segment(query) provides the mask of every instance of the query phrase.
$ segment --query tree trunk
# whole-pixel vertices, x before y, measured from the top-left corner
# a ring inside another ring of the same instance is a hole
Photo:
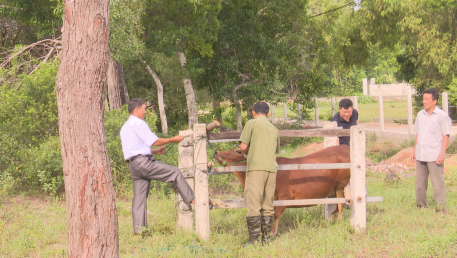
[[[213,98],[212,104],[213,110],[213,112],[218,112],[219,115],[217,116],[217,120],[219,123],[222,128],[223,123],[222,118],[222,114],[220,113],[219,112],[221,108],[221,106],[220,101],[215,99],[216,98]]]
[[[236,115],[237,127],[237,131],[242,131],[243,127],[242,126],[241,107],[241,106],[238,100],[236,95],[236,91],[234,90],[232,94],[232,99],[234,104],[236,108]]]
[[[68,257],[118,257],[118,225],[112,176],[106,145],[103,117],[107,67],[109,55],[108,43],[109,33],[109,0],[65,0],[64,5],[64,19],[62,31],[62,47],[61,60],[56,81],[56,88],[58,105],[59,131],[61,142],[62,160],[66,197],[69,248]]]
[[[188,120],[189,128],[193,128],[193,125],[198,123],[198,112],[196,100],[193,87],[190,78],[183,80],[183,83],[185,91],[188,110]],[[184,66],[186,62],[186,58],[183,52],[177,52],[177,54],[182,66]]]
[[[109,57],[108,66],[107,76],[108,92],[108,97],[110,110],[117,109],[121,108],[123,104],[124,105],[128,103],[126,97],[128,97],[128,93],[124,92],[126,89],[125,81],[123,75],[123,69],[122,64],[117,63],[112,57]]]
[[[166,115],[163,98],[163,86],[158,76],[155,71],[151,69],[149,65],[148,65],[143,61],[149,73],[153,78],[157,86],[158,103],[160,116],[161,121],[162,133],[167,136],[168,129]]]

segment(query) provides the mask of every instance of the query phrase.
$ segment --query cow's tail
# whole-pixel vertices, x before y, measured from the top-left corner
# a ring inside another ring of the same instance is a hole
[[[344,187],[344,193],[345,201],[346,205],[350,205],[352,201],[350,186],[349,183],[348,185]]]

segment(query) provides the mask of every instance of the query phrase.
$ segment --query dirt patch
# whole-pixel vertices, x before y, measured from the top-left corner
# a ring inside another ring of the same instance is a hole
[[[314,143],[304,146],[298,149],[291,154],[291,158],[301,157],[314,153],[323,149],[324,147],[324,143],[322,142],[314,142]]]
[[[450,168],[452,167],[453,168],[454,172],[457,167],[457,154],[453,154],[448,157],[445,158],[445,162],[444,171],[445,174],[449,174],[450,172]]]
[[[415,162],[411,161],[411,160],[410,156],[414,149],[413,147],[409,147],[400,151],[396,154],[390,158],[385,161],[386,164],[390,164],[399,163],[409,168],[415,168]]]

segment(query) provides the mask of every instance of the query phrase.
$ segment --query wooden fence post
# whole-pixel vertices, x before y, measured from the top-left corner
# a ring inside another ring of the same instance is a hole
[[[336,101],[335,102],[335,97],[331,97],[331,103],[332,117],[333,119],[333,117],[336,113],[335,112],[335,107],[336,109],[335,105]]]
[[[355,232],[360,233],[366,229],[366,183],[365,168],[366,170],[365,158],[366,138],[364,126],[352,126],[350,129],[350,146],[351,168],[351,175],[350,182],[352,202],[351,205],[351,217],[350,221],[351,225],[355,230]]]
[[[186,136],[190,135],[188,139],[181,142],[178,147],[179,157],[178,162],[178,166],[182,173],[183,172],[193,173],[193,146],[188,144],[188,143],[192,141],[192,137],[193,131],[189,129],[184,131],[179,131],[179,135]],[[182,209],[184,207],[178,206],[178,226],[182,228],[187,230],[192,231],[193,223],[193,218],[192,211],[183,212]],[[186,181],[194,191],[194,178],[186,178]],[[178,194],[180,202],[183,198]]]
[[[357,110],[358,110],[358,97],[356,96],[351,97],[353,98],[353,108]]]
[[[318,106],[318,99],[316,96],[315,101],[315,126],[318,127],[319,125],[319,121]]]
[[[449,111],[448,98],[448,92],[443,92],[442,95],[442,110],[448,115],[449,115]]]
[[[284,118],[284,123],[286,123],[287,119],[287,103],[285,102],[283,102],[283,106]]]
[[[409,94],[407,96],[407,111],[408,127],[408,131],[409,135],[412,135],[413,133],[413,115],[412,100],[412,96],[413,95]]]
[[[324,207],[324,217],[326,220],[330,219],[331,216],[334,210],[336,209],[337,205],[338,204],[325,204]],[[331,147],[329,146],[334,146],[338,145],[338,137],[324,137],[324,148]],[[333,122],[325,121],[324,124],[324,128],[336,128],[337,126],[337,122]]]
[[[298,103],[298,119],[301,120],[303,119],[302,114],[301,105],[302,104]]]
[[[207,131],[205,124],[194,124],[194,163],[195,171],[194,169],[195,181],[195,199],[194,204],[195,210],[196,232],[202,239],[207,240],[209,239],[210,232],[209,209],[208,175],[206,143]]]
[[[384,117],[383,100],[383,96],[379,96],[378,98],[379,112],[379,116],[380,130],[381,132],[384,131]]]

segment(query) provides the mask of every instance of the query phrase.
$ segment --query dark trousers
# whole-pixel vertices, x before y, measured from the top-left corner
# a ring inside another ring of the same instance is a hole
[[[426,162],[416,161],[416,170],[415,185],[416,199],[417,205],[423,207],[427,207],[426,195],[428,184],[429,175],[432,183],[435,206],[436,211],[445,211],[446,207],[446,196],[444,176],[443,174],[444,166],[443,164],[437,165],[435,161],[433,162]]]
[[[133,192],[134,196],[132,200],[132,212],[134,232],[136,234],[141,233],[142,229],[147,227],[147,210],[146,201],[148,196],[151,180],[156,180],[158,181],[172,183],[173,188],[180,194],[184,202],[189,205],[193,198],[194,193],[186,181],[179,169],[179,168],[156,161],[153,156],[141,156],[129,163],[129,168],[133,184]]]

